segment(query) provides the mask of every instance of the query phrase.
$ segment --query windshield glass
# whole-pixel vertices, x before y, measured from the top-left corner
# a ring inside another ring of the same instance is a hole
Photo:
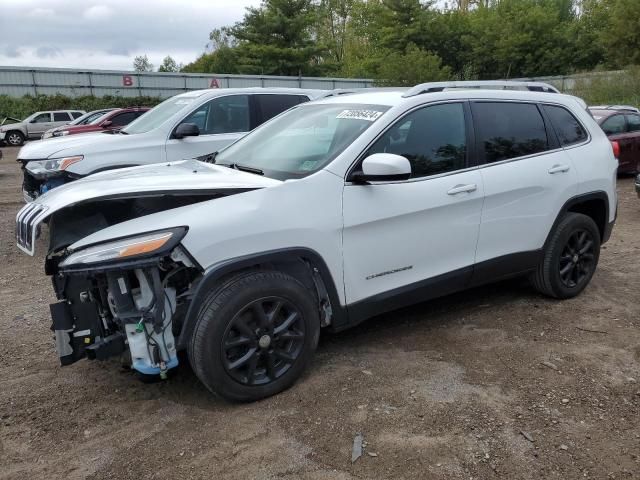
[[[377,105],[349,104],[335,104],[305,105],[293,109],[265,124],[218,154],[214,163],[228,165],[237,164],[241,166],[261,170],[266,176],[283,180],[303,177],[315,172],[322,168],[335,158],[382,115],[390,107]]]
[[[184,109],[195,100],[198,96],[192,96],[180,95],[169,99],[161,103],[136,119],[120,131],[130,134],[134,134],[145,133],[158,127],[176,113]]]
[[[79,118],[74,122],[71,123],[77,125],[82,125],[91,124],[105,116],[105,115],[110,112],[106,111],[96,112],[90,113],[85,116]]]

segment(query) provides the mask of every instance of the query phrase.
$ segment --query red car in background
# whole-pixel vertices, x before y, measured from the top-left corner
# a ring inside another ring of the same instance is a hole
[[[66,125],[55,130],[58,130],[52,135],[56,137],[84,133],[99,132],[111,132],[119,130],[149,110],[149,107],[128,107],[126,108],[119,108],[109,111],[92,122],[82,125]]]
[[[605,133],[612,142],[616,142],[619,146],[619,153],[618,158],[619,162],[618,173],[631,174],[640,173],[640,110],[631,106],[599,106],[597,107],[589,107],[589,111]]]

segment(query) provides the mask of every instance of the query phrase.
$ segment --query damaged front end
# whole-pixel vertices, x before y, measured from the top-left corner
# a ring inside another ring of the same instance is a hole
[[[178,365],[175,339],[180,332],[193,285],[200,279],[200,269],[179,244],[187,228],[176,228],[116,240],[87,247],[62,257],[58,264],[58,255],[50,256],[46,266],[52,276],[55,293],[59,302],[50,305],[57,351],[62,365],[68,365],[84,357],[100,360],[125,354],[132,368],[143,374],[164,376],[168,370]]]

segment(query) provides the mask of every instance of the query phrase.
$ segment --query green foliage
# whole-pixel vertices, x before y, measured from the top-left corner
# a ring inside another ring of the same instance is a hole
[[[569,74],[601,68],[621,68],[630,64],[640,64],[640,0],[450,0],[446,2],[431,0],[264,0],[259,8],[248,8],[243,20],[235,25],[212,31],[212,49],[186,67],[184,71],[251,74],[320,75],[371,77],[386,83],[390,78],[407,79],[447,75],[451,78],[468,79],[512,78]],[[419,64],[422,72],[408,72],[402,62],[408,59],[417,60],[421,52],[427,57]],[[393,75],[392,68],[401,68]]]
[[[587,103],[592,105],[601,104],[609,104],[640,105],[640,67],[637,66],[628,68],[624,71],[614,75],[599,75],[596,73],[577,80],[575,86],[572,90],[572,93],[584,99]]]
[[[134,71],[139,72],[149,72],[153,71],[153,64],[149,60],[146,54],[144,55],[134,57],[133,66]]]
[[[11,97],[7,95],[0,95],[0,118],[7,116],[23,119],[35,112],[44,110],[75,109],[89,111],[103,108],[135,106],[154,106],[161,102],[163,99],[152,97],[130,97],[108,96],[103,97],[85,96],[77,97],[73,98],[61,95],[42,95],[34,96],[28,95],[21,97]]]
[[[378,71],[379,84],[383,86],[410,86],[429,81],[440,81],[450,79],[452,76],[451,68],[443,66],[440,57],[427,51],[422,50],[413,44],[409,44],[406,49],[406,53],[399,53],[394,51],[390,51],[381,64]]]
[[[181,70],[181,66],[177,64],[175,60],[170,56],[166,56],[158,69],[158,72],[178,72]]]

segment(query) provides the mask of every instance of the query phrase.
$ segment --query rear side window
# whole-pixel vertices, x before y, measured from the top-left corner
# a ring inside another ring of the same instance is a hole
[[[138,118],[136,112],[126,112],[117,115],[112,118],[112,123],[111,125],[115,127],[128,125],[133,119]]]
[[[492,163],[542,152],[549,149],[549,144],[543,118],[535,104],[498,102],[473,102],[472,110],[477,139],[480,149],[480,154],[483,158],[485,163]]]
[[[391,153],[403,156],[409,160],[412,172],[411,178],[421,177],[450,172],[464,168],[466,164],[466,136],[465,121],[463,105],[459,103],[448,103],[425,107],[408,114],[382,135],[366,153],[365,157],[375,153]]]
[[[623,115],[613,115],[604,121],[601,125],[602,130],[608,135],[613,135],[618,134],[625,133],[626,129],[626,123]]]
[[[53,115],[53,121],[56,122],[60,122],[69,121],[70,119],[69,114],[66,112],[54,112]]]
[[[259,113],[258,118],[258,124],[263,123],[286,110],[300,103],[308,102],[308,98],[300,95],[287,95],[269,94],[267,95],[255,95],[257,107]]]
[[[566,146],[582,142],[588,138],[587,133],[577,119],[566,109],[560,106],[544,105],[543,107],[555,130],[561,145]]]
[[[629,132],[633,132],[640,131],[640,115],[636,115],[635,114],[631,115],[626,115],[627,122],[628,126],[628,130]]]

